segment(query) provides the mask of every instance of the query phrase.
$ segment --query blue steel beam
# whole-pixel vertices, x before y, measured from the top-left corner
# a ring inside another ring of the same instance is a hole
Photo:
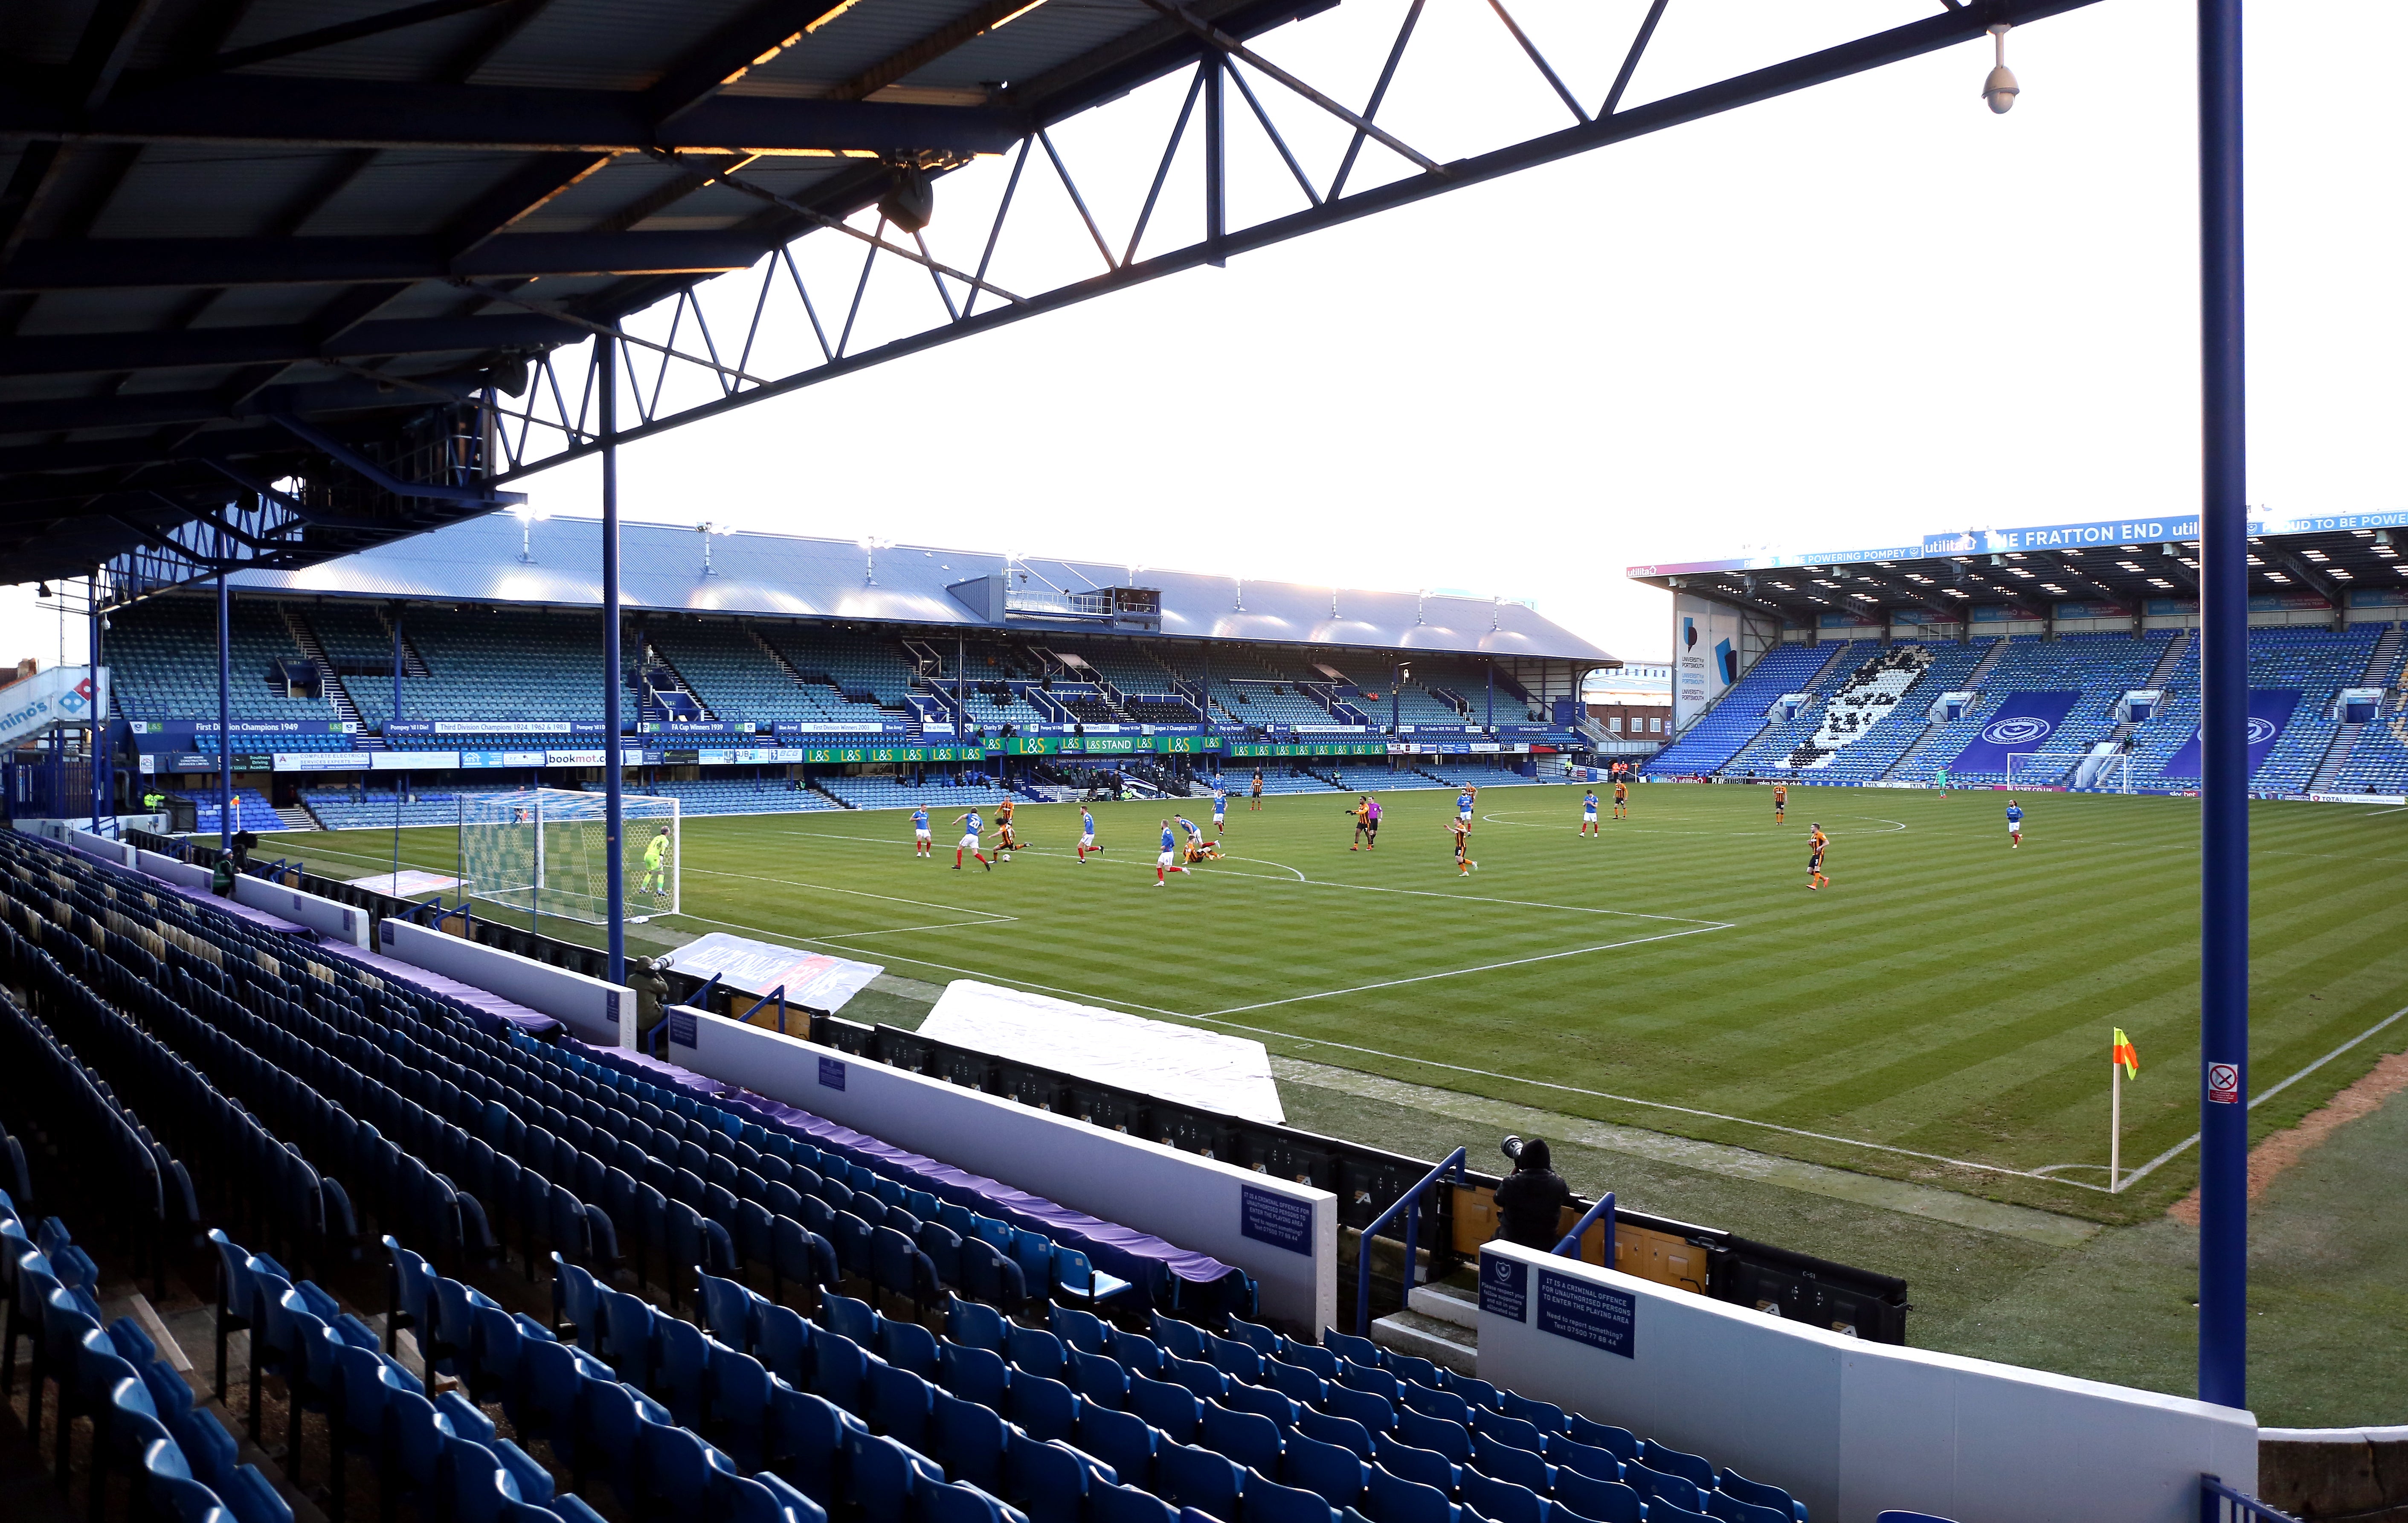
[[[2249,1020],[2247,564],[2241,0],[2198,0],[2203,485],[2200,556],[2201,698],[2201,1212],[2199,1257],[2198,1396],[2205,1401],[2245,1408],[2247,1189]]]
[[[276,238],[131,238],[27,240],[0,273],[0,292],[385,283],[590,275],[714,274],[749,267],[776,245],[757,232],[695,232],[517,234],[487,239],[463,251],[442,237],[342,237]]]

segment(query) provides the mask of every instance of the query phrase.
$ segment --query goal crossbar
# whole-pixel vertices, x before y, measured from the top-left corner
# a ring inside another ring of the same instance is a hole
[[[537,788],[459,797],[458,874],[469,898],[527,913],[534,920],[549,915],[587,924],[608,924],[609,856],[606,797],[573,789]],[[673,797],[626,794],[622,800],[623,827],[618,853],[625,919],[638,921],[678,912],[681,869],[679,801]]]

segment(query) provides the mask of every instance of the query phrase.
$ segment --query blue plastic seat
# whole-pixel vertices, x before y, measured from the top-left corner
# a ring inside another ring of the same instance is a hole
[[[797,1386],[808,1385],[810,1325],[791,1308],[772,1303],[760,1309],[760,1335],[755,1348],[760,1359],[779,1377]]]
[[[1133,1485],[1091,1481],[1088,1495],[1090,1523],[1179,1523],[1181,1512],[1160,1498]]]
[[[142,1458],[143,1480],[156,1512],[179,1523],[233,1523],[233,1513],[222,1505],[215,1492],[193,1477],[178,1446],[167,1439],[154,1442]]]
[[[1290,1340],[1280,1357],[1285,1362],[1308,1369],[1330,1382],[1337,1382],[1341,1374],[1343,1362],[1338,1354],[1329,1348]]]
[[[1091,1405],[1082,1405],[1071,1441],[1079,1449],[1105,1462],[1125,1484],[1144,1486],[1150,1474],[1160,1432],[1136,1415]]]
[[[1797,1523],[1807,1523],[1807,1512],[1803,1503],[1796,1501],[1784,1488],[1750,1479],[1727,1467],[1718,1475],[1718,1488],[1740,1501],[1791,1514]]]
[[[1786,1510],[1767,1507],[1742,1501],[1719,1489],[1705,1494],[1706,1509],[1709,1515],[1727,1523],[1793,1523],[1793,1515]]]
[[[1376,1395],[1394,1405],[1401,1405],[1403,1396],[1403,1384],[1385,1371],[1349,1358],[1344,1360],[1340,1377],[1340,1382],[1348,1387]]]
[[[1209,1449],[1178,1444],[1165,1444],[1155,1451],[1154,1492],[1182,1508],[1193,1508],[1222,1519],[1236,1517],[1238,1501],[1244,1486],[1244,1469],[1226,1457]]]
[[[1567,1468],[1558,1470],[1555,1500],[1571,1513],[1598,1523],[1641,1523],[1646,1509],[1645,1500],[1635,1489],[1619,1482],[1598,1478]]]
[[[1469,1427],[1473,1426],[1473,1412],[1469,1402],[1456,1393],[1408,1384],[1401,1387],[1400,1404],[1411,1410]]]
[[[1615,1481],[1620,1479],[1624,1462],[1609,1450],[1577,1443],[1568,1438],[1560,1437],[1549,1440],[1545,1457],[1561,1471],[1567,1468],[1601,1480]]]
[[[650,1420],[638,1407],[639,1433],[638,1458],[638,1491],[646,1499],[647,1510],[671,1517],[690,1517],[701,1516],[710,1487],[711,1466],[703,1441],[683,1426]]]
[[[1623,1481],[1648,1501],[1652,1518],[1659,1502],[1702,1514],[1704,1503],[1698,1488],[1688,1479],[1633,1461],[1625,1463]]]
[[[772,1379],[769,1447],[777,1458],[779,1468],[808,1496],[824,1507],[834,1504],[848,1423],[842,1411],[822,1397]]]
[[[1472,1463],[1477,1469],[1494,1478],[1511,1482],[1542,1494],[1554,1488],[1555,1469],[1536,1452],[1513,1445],[1488,1433],[1474,1434]]]
[[[1700,1456],[1672,1449],[1650,1440],[1641,1439],[1639,1448],[1639,1461],[1654,1470],[1686,1479],[1702,1493],[1715,1488],[1715,1474],[1713,1464]]]
[[[1475,1468],[1464,1471],[1458,1489],[1462,1501],[1490,1523],[1546,1523],[1548,1507],[1537,1492],[1518,1484],[1486,1475]]]
[[[1398,1438],[1409,1444],[1440,1452],[1457,1464],[1468,1463],[1471,1455],[1471,1436],[1469,1430],[1455,1423],[1406,1409],[1398,1413],[1396,1431]]]
[[[1294,1426],[1295,1431],[1313,1440],[1344,1447],[1367,1461],[1375,1457],[1373,1439],[1368,1429],[1352,1419],[1308,1409],[1301,1410]]]
[[[956,1480],[966,1481],[992,1491],[999,1487],[1009,1429],[998,1413],[986,1405],[959,1398],[940,1389],[933,1394],[930,1427],[935,1455]]]
[[[1077,1452],[1060,1442],[1041,1442],[1016,1432],[1006,1441],[1004,1495],[1026,1515],[1030,1523],[1082,1523],[1088,1486],[1094,1471]]]
[[[948,1342],[940,1346],[939,1383],[954,1395],[999,1410],[1004,1407],[1011,1374],[1000,1353]]]
[[[1174,1443],[1190,1443],[1202,1415],[1202,1401],[1184,1387],[1131,1374],[1126,1408],[1162,1431]]]
[[[1209,1400],[1204,1404],[1194,1443],[1225,1455],[1249,1468],[1268,1473],[1276,1473],[1283,1445],[1278,1426],[1269,1419],[1254,1414],[1237,1412]]]
[[[662,1317],[656,1320],[654,1334],[657,1360],[652,1380],[644,1386],[648,1393],[666,1406],[679,1425],[689,1428],[700,1427],[710,1371],[710,1347],[708,1338],[691,1323],[676,1317]]]
[[[769,1372],[761,1361],[745,1353],[722,1345],[712,1347],[709,1363],[709,1388],[710,1433],[714,1441],[727,1448],[742,1469],[750,1473],[763,1468],[771,1393]]]
[[[1396,1409],[1383,1399],[1372,1393],[1332,1384],[1326,1388],[1323,1408],[1328,1413],[1354,1420],[1375,1435],[1392,1431],[1398,1421]]]
[[[1443,1385],[1440,1367],[1430,1360],[1399,1353],[1394,1350],[1386,1350],[1383,1356],[1382,1366],[1403,1381],[1423,1387],[1437,1387]]]
[[[1259,1384],[1264,1378],[1264,1357],[1250,1344],[1208,1334],[1203,1335],[1205,1358],[1235,1381]]]
[[[888,1438],[859,1431],[849,1432],[847,1448],[850,1501],[868,1518],[906,1518],[911,1515],[913,1497],[922,1487],[943,1482],[944,1477],[938,1466],[908,1446]]]
[[[946,1337],[958,1344],[1000,1352],[1006,1347],[1010,1325],[999,1311],[991,1306],[949,1295],[946,1309]]]
[[[932,1380],[938,1372],[940,1355],[939,1342],[936,1335],[916,1321],[889,1319],[882,1327],[878,1351],[888,1362]]]
[[[1373,1437],[1374,1462],[1396,1475],[1452,1495],[1460,1480],[1460,1465],[1440,1452],[1406,1444],[1384,1432]]]
[[[1371,1468],[1360,1511],[1374,1523],[1455,1523],[1455,1509],[1443,1491],[1394,1475],[1377,1462]]]
[[[1494,1406],[1504,1415],[1530,1423],[1550,1436],[1568,1432],[1568,1417],[1564,1409],[1556,1404],[1527,1399],[1509,1390],[1498,1392],[1498,1400],[1491,1403],[1475,1403]],[[1450,1388],[1460,1389],[1464,1377],[1456,1376],[1450,1380]]]
[[[1134,1373],[1155,1379],[1161,1378],[1167,1357],[1162,1347],[1147,1337],[1114,1329],[1109,1354]]]
[[[874,1346],[882,1318],[869,1303],[851,1297],[830,1294],[822,1298],[817,1321],[833,1332],[845,1337],[865,1347]]]
[[[1230,1382],[1228,1377],[1213,1365],[1199,1359],[1190,1359],[1173,1356],[1165,1361],[1164,1379],[1184,1387],[1198,1397],[1217,1401],[1225,1394]]]
[[[1082,1404],[1077,1394],[1064,1383],[1024,1372],[1016,1374],[1010,1384],[1008,1414],[1011,1420],[1032,1438],[1039,1442],[1073,1439]]]
[[[1383,1361],[1383,1350],[1372,1341],[1339,1331],[1334,1329],[1324,1329],[1321,1344],[1340,1357],[1358,1364],[1369,1367],[1379,1367]]]
[[[1368,1480],[1368,1465],[1353,1449],[1297,1434],[1288,1436],[1278,1474],[1282,1484],[1313,1492],[1331,1507],[1342,1508],[1354,1505]],[[1253,1508],[1254,1483],[1249,1479],[1249,1512]]]
[[[1294,1425],[1302,1409],[1297,1401],[1272,1388],[1232,1381],[1226,1389],[1222,1403],[1233,1410],[1262,1415],[1283,1429]]]
[[[1568,1417],[1568,1436],[1576,1443],[1605,1449],[1626,1462],[1639,1459],[1638,1439],[1629,1430],[1608,1424],[1598,1423],[1575,1414]]]
[[[1116,1409],[1126,1405],[1132,1377],[1125,1368],[1108,1357],[1073,1347],[1069,1350],[1068,1380],[1088,1403]]]
[[[1495,1384],[1440,1368],[1440,1388],[1456,1392],[1474,1407],[1496,1411],[1504,1410],[1500,1401],[1504,1394]],[[1559,1422],[1551,1431],[1562,1431]]]
[[[578,1343],[589,1352],[596,1351],[598,1289],[591,1273],[583,1268],[565,1261],[555,1253],[552,1257],[554,1274],[554,1314],[556,1325],[570,1329]]]
[[[1269,1387],[1293,1400],[1313,1406],[1319,1406],[1326,1397],[1326,1381],[1311,1370],[1275,1358],[1266,1358],[1263,1362],[1263,1380]]]
[[[936,1387],[919,1374],[882,1361],[870,1367],[866,1415],[876,1429],[916,1449],[924,1450]]]
[[[1063,1380],[1068,1361],[1068,1351],[1060,1340],[1049,1331],[1013,1324],[1009,1327],[1003,1354],[1020,1370],[1042,1379]]]
[[[953,1483],[932,1483],[920,1487],[916,1503],[918,1523],[1025,1523],[1025,1515],[976,1486]]]
[[[1111,1329],[1102,1319],[1089,1313],[1061,1305],[1057,1302],[1049,1306],[1050,1330],[1070,1349],[1098,1356],[1108,1355],[1110,1351]]]
[[[596,1285],[604,1335],[595,1353],[613,1369],[621,1380],[640,1387],[648,1387],[652,1375],[653,1309],[638,1297]]]
[[[757,1296],[741,1283],[706,1273],[699,1274],[699,1302],[703,1315],[703,1326],[720,1342],[740,1352],[750,1352],[757,1333]]]

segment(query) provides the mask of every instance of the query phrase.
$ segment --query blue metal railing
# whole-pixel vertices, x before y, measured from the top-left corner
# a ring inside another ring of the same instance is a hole
[[[2300,1523],[2293,1516],[2276,1510],[2261,1501],[2227,1486],[2216,1475],[2202,1473],[2200,1479],[2200,1523]]]
[[[774,999],[777,1004],[778,1020],[776,1028],[781,1035],[786,1034],[787,1007],[785,998],[785,985],[781,984],[777,989],[762,997],[735,1018],[748,1025],[752,1015]]]
[[[1580,1257],[1579,1240],[1593,1222],[1603,1221],[1603,1268],[1614,1268],[1616,1243],[1615,1207],[1616,1192],[1608,1191],[1583,1215],[1571,1229],[1556,1245],[1553,1251],[1555,1256]]]
[[[1457,1184],[1464,1183],[1467,1148],[1458,1147],[1419,1182],[1405,1192],[1362,1231],[1358,1243],[1357,1336],[1369,1337],[1370,1272],[1372,1243],[1377,1234],[1401,1211],[1418,1203],[1426,1190],[1453,1169]],[[1404,1242],[1404,1281],[1408,1301],[1415,1272],[1420,1213],[1416,1209],[1407,1214]]]

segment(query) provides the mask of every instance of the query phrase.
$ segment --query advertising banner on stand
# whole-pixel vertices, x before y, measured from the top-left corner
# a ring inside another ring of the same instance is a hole
[[[2036,752],[2043,748],[2081,696],[2075,691],[2020,692],[2010,696],[1949,765],[1950,771],[1960,774],[2007,772],[2010,754]]]
[[[1674,726],[1682,729],[1738,679],[1740,611],[1688,593],[1674,594]]]
[[[2253,777],[2268,756],[2296,708],[2302,693],[2295,689],[2252,689],[2249,694],[2247,732],[2248,769]],[[2169,760],[2160,774],[2167,780],[2198,780],[2201,775],[2200,735],[2196,727],[2192,735]]]

